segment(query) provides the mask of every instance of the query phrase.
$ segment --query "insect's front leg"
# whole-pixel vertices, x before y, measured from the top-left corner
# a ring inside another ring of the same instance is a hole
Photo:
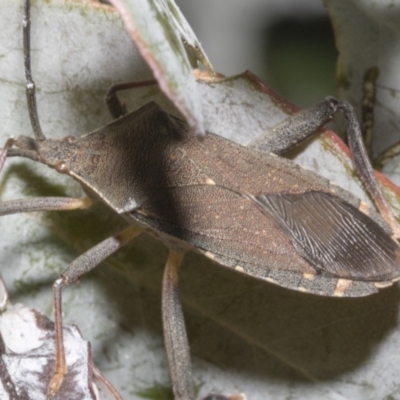
[[[117,119],[126,114],[127,114],[127,110],[125,104],[120,101],[117,94],[119,91],[136,89],[137,88],[144,87],[157,84],[157,80],[151,79],[147,80],[135,82],[130,82],[115,84],[110,87],[105,97],[105,101],[108,109],[111,115],[115,119]]]
[[[142,229],[132,226],[130,226],[116,235],[106,239],[73,261],[64,272],[59,279],[56,280],[53,286],[54,313],[56,346],[56,351],[55,372],[48,386],[47,399],[53,399],[59,389],[68,370],[66,361],[63,337],[62,320],[62,289],[69,284],[75,282],[84,274],[91,270],[113,253],[134,238],[142,233]]]

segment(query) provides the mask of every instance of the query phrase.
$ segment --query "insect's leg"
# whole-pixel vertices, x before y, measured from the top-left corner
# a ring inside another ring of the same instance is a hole
[[[164,339],[166,348],[174,396],[175,400],[194,400],[195,398],[192,376],[192,372],[189,347],[181,304],[179,299],[178,282],[178,273],[184,254],[171,251],[167,260],[163,277],[162,292],[162,308]]]
[[[77,198],[57,197],[41,197],[37,198],[32,198],[6,201],[0,202],[0,216],[21,213],[39,211],[63,211],[81,209],[87,208],[93,204],[92,200],[87,197],[81,199]]]
[[[48,386],[48,391],[47,395],[48,399],[53,399],[60,387],[64,377],[67,372],[67,367],[63,340],[62,319],[62,289],[69,284],[75,282],[84,274],[91,270],[113,253],[134,238],[142,233],[142,229],[132,226],[130,226],[118,234],[103,241],[73,261],[64,272],[59,279],[56,280],[53,286],[54,316],[56,344],[56,352],[55,373]]]
[[[400,238],[400,230],[397,222],[389,206],[384,197],[379,184],[375,176],[366,152],[362,139],[360,127],[353,109],[349,103],[337,100],[329,97],[316,105],[301,111],[284,121],[273,129],[275,136],[271,139],[270,133],[262,135],[250,143],[249,147],[255,148],[261,151],[278,154],[289,148],[294,146],[309,136],[320,127],[331,120],[337,112],[342,112],[345,118],[347,127],[347,135],[350,148],[352,152],[353,163],[367,189],[374,200],[376,205],[383,217],[390,226],[396,238]]]
[[[328,98],[323,101],[316,104],[308,108],[301,110],[295,114],[287,118],[282,122],[267,132],[254,139],[248,146],[264,152],[279,154],[295,146],[317,131],[321,127],[332,119],[337,112],[338,101],[332,98]]]
[[[92,370],[95,377],[102,382],[102,383],[107,389],[114,398],[116,400],[123,400],[123,399],[116,389],[106,378],[97,367],[95,367],[92,363]]]
[[[179,297],[178,282],[178,271],[181,265],[184,254],[170,251],[164,272],[162,288],[162,311],[164,338],[169,366],[174,397],[175,400],[193,400],[195,399],[189,346],[182,309]],[[211,394],[202,399],[205,400],[245,400],[246,396],[242,394],[238,394],[228,397],[218,394]]]
[[[37,198],[33,198],[4,201],[0,203],[0,216],[25,212],[42,211],[63,211],[87,208],[93,204],[93,202],[89,197],[79,198],[57,197],[41,197]],[[0,152],[0,171],[2,170],[6,157],[13,150],[9,148],[15,143],[15,139],[8,139],[4,147]]]
[[[8,153],[11,148],[15,143],[15,139],[13,138],[9,138],[6,142],[4,146],[0,151],[0,172],[1,172],[4,166],[5,162],[7,158]]]
[[[352,160],[363,182],[374,201],[382,216],[390,226],[396,239],[400,239],[400,229],[397,220],[396,220],[390,207],[383,195],[381,188],[377,180],[367,154],[363,141],[359,124],[352,106],[346,102],[341,102],[338,104],[338,108],[343,114],[346,121],[348,142],[352,153]]]
[[[117,84],[112,85],[109,89],[105,97],[105,101],[110,113],[115,120],[126,114],[127,112],[125,104],[120,101],[116,93],[123,90],[133,89],[152,85],[157,84],[157,81],[153,79],[149,80],[146,80],[134,82],[129,82]]]

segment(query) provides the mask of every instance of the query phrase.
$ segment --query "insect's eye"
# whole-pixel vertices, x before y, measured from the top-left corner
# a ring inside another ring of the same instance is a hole
[[[62,173],[67,174],[69,171],[69,163],[68,163],[65,161],[61,161],[57,163],[56,163],[54,167],[59,173]]]

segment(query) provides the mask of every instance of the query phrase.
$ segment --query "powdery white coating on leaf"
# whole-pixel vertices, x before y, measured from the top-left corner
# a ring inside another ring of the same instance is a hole
[[[6,346],[6,352],[0,356],[18,392],[28,394],[29,400],[41,400],[45,398],[48,383],[54,372],[55,349],[54,330],[54,324],[44,316],[34,310],[20,304],[11,307],[1,315],[0,332]],[[72,325],[63,327],[64,343],[66,350],[66,357],[69,373],[62,385],[56,399],[65,399],[96,400],[97,398],[92,387],[92,364],[88,342],[84,341],[77,328]],[[2,399],[6,398],[4,394],[4,388],[0,388],[0,394]]]
[[[3,340],[6,347],[6,351],[13,353],[20,354],[34,350],[41,346],[45,340],[46,332],[39,329],[31,329],[31,327],[36,325],[35,315],[27,308],[19,304],[17,304],[5,313],[0,315],[0,329]]]
[[[219,83],[209,83],[198,81],[198,87],[202,98],[207,130],[231,140],[244,145],[281,121],[288,115],[285,112],[277,107],[272,98],[269,97],[255,88],[254,84],[244,74],[236,77],[229,78]]]

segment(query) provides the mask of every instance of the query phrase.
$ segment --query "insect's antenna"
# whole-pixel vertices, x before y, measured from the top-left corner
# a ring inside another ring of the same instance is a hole
[[[25,67],[26,87],[26,94],[29,114],[33,131],[36,139],[41,141],[46,139],[42,131],[39,120],[37,110],[35,92],[35,86],[34,82],[32,78],[31,68],[30,51],[30,27],[31,23],[30,16],[30,0],[25,0],[24,3],[23,35],[23,41],[24,63]]]

